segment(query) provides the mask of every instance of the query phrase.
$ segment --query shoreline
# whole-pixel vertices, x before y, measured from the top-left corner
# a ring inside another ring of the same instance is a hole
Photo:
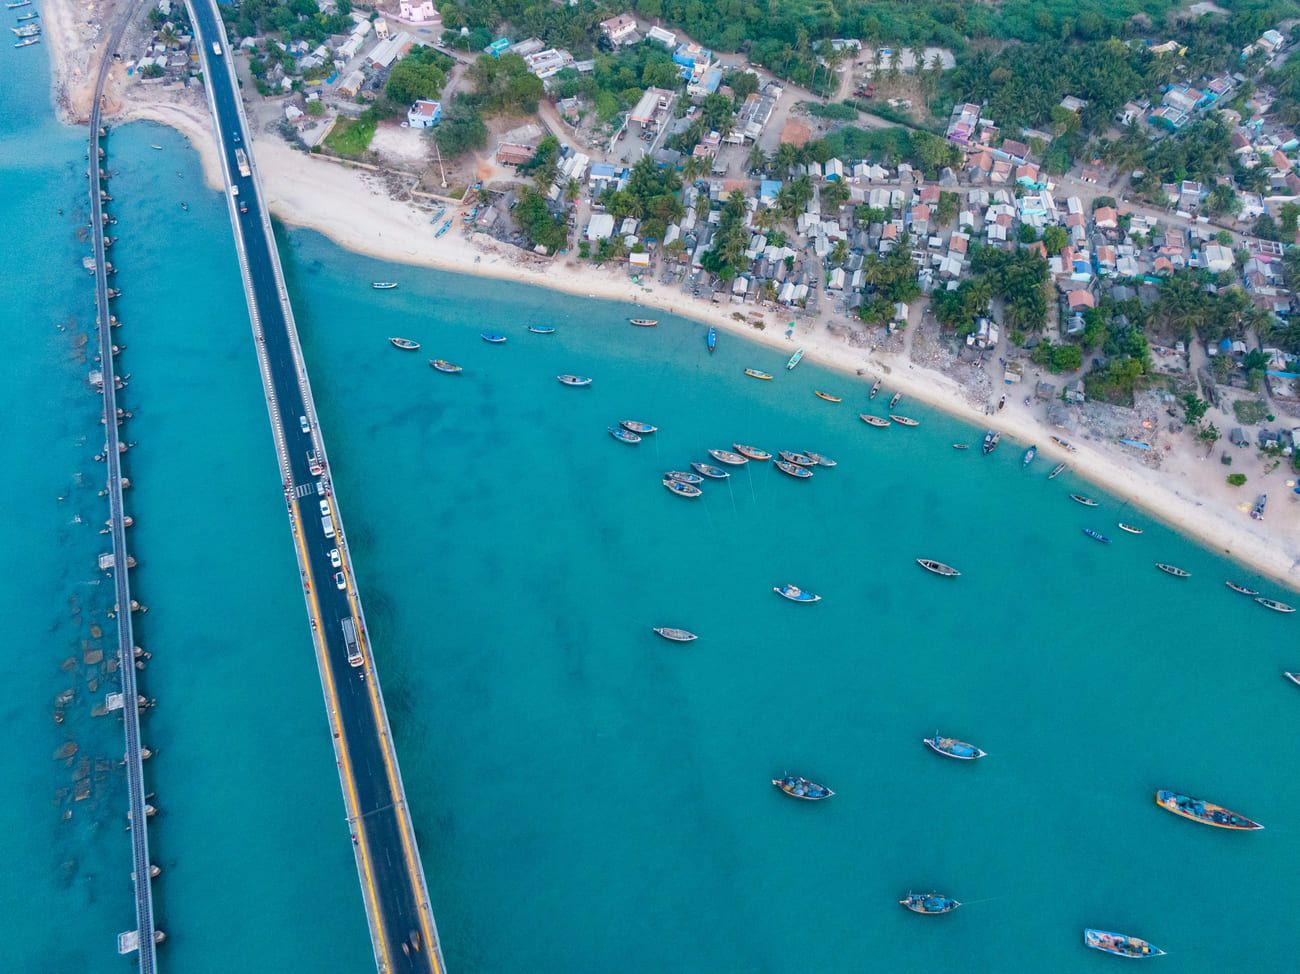
[[[1049,439],[1054,431],[1017,401],[991,416],[968,402],[965,388],[950,376],[911,361],[904,352],[878,352],[852,347],[814,321],[797,323],[794,340],[785,339],[785,312],[763,310],[764,331],[731,317],[733,305],[704,305],[682,292],[635,285],[619,271],[609,271],[562,258],[542,259],[474,233],[466,237],[459,222],[442,239],[435,240],[427,212],[395,200],[370,184],[378,178],[295,150],[275,137],[255,137],[254,153],[271,213],[285,225],[317,231],[343,249],[375,259],[533,285],[578,296],[636,304],[693,320],[786,354],[802,345],[812,361],[868,385],[878,374],[894,390],[978,428],[995,428],[1022,445],[1037,444],[1042,461],[1067,462],[1072,472],[1214,551],[1300,593],[1300,531],[1265,534],[1264,522],[1253,522],[1236,506],[1217,507],[1218,498],[1194,496],[1197,486],[1208,487],[1221,468],[1216,460],[1188,455],[1200,449],[1189,440],[1162,456],[1174,469],[1152,470],[1133,463],[1119,445],[1071,438],[1078,452],[1070,453]],[[198,152],[209,187],[221,190],[220,171],[206,110],[176,102],[142,102],[129,96],[115,122],[150,121],[179,130]],[[1254,489],[1236,503],[1253,501]],[[759,313],[751,306],[742,306],[746,315]],[[1275,511],[1285,499],[1275,495]]]

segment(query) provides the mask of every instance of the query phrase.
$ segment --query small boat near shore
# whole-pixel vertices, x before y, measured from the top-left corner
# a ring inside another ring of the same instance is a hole
[[[798,776],[787,774],[778,779],[772,779],[772,785],[776,787],[791,797],[806,800],[821,800],[831,797],[835,794],[831,789]]]
[[[693,461],[689,465],[698,473],[708,478],[721,480],[729,478],[730,473],[722,468],[701,462]]]
[[[33,11],[17,16],[17,22],[29,21],[39,17],[39,13],[35,11]]]
[[[607,430],[612,437],[621,442],[632,445],[639,444],[643,439],[635,433],[631,432],[620,427],[608,427]]]
[[[1022,469],[1031,464],[1037,455],[1037,446],[1031,445],[1025,452],[1022,458]]]
[[[645,422],[630,420],[620,420],[619,425],[624,429],[630,432],[641,435],[652,434],[658,431],[658,427]]]
[[[797,479],[808,479],[813,476],[813,472],[806,468],[784,460],[777,460],[774,465],[776,469],[788,475]]]
[[[702,495],[702,491],[698,486],[670,478],[664,478],[662,482],[664,486],[676,495],[689,498],[697,498]]]
[[[1233,830],[1262,830],[1263,826],[1241,815],[1216,804],[1167,790],[1159,790],[1156,794],[1156,803],[1166,810],[1172,813],[1197,822],[1215,827]]]
[[[908,427],[915,427],[919,426],[919,421],[910,417],[894,414],[890,414],[889,419],[901,426]]]
[[[480,337],[485,342],[492,344],[501,344],[507,342],[507,336],[496,333],[482,333]]]
[[[794,585],[790,584],[786,584],[772,588],[773,591],[790,601],[802,603],[814,603],[821,600],[821,596],[805,591]]]
[[[891,398],[888,405],[889,410],[895,408],[899,401],[901,401],[902,396],[902,392],[896,392]]]
[[[680,471],[670,471],[665,473],[666,478],[693,485],[698,485],[703,482],[703,478],[696,473]]]
[[[805,352],[804,348],[800,347],[789,359],[786,366],[787,370],[792,370],[799,364],[803,357]]]
[[[1087,928],[1084,932],[1084,945],[1089,948],[1120,956],[1135,958],[1162,956],[1165,952],[1146,941],[1132,936]]]
[[[951,738],[941,737],[937,731],[934,736],[923,739],[923,743],[932,750],[939,754],[960,760],[974,760],[986,756],[986,752],[971,744]]]
[[[886,419],[869,414],[859,414],[859,418],[865,423],[871,426],[881,428],[887,427],[891,425],[890,421]]]
[[[842,397],[832,395],[819,390],[814,390],[814,395],[825,401],[832,403],[838,403],[842,402]]]
[[[430,366],[437,371],[448,374],[459,374],[463,371],[462,367],[445,360],[439,359],[429,361]]]
[[[1047,480],[1053,480],[1067,469],[1067,464],[1063,463],[1058,463],[1049,474]]]
[[[1085,535],[1099,542],[1106,544],[1110,544],[1112,539],[1091,528],[1083,528],[1082,530]]]
[[[377,281],[371,283],[372,289],[381,290],[386,290],[398,288],[398,283],[389,281]]]
[[[751,460],[758,461],[766,461],[771,460],[772,454],[752,446],[738,443],[734,443],[733,445],[737,453]]]
[[[417,350],[421,347],[419,342],[410,339],[399,337],[390,337],[389,340],[392,345],[398,349],[412,351]]]
[[[871,387],[869,394],[869,400],[873,400],[880,390],[882,383],[882,379],[876,379]]]
[[[934,892],[919,894],[910,892],[907,896],[899,901],[901,905],[913,912],[929,915],[936,915],[943,914],[953,911],[961,905],[958,901],[943,894]]]
[[[561,383],[569,386],[580,387],[590,386],[593,380],[591,378],[569,374],[562,374],[557,376],[557,380]]]
[[[6,2],[5,7],[11,10],[26,7],[31,5],[32,0],[16,0],[16,2]]]
[[[773,379],[773,375],[754,369],[746,368],[743,373],[749,377],[761,380],[768,381]]]
[[[1260,592],[1240,585],[1231,581],[1225,581],[1225,585],[1234,591],[1247,596],[1255,597],[1260,595]]]
[[[1125,532],[1136,535],[1140,535],[1144,533],[1143,529],[1123,522],[1118,522],[1118,527]]]
[[[1268,494],[1261,494],[1257,500],[1251,512],[1252,519],[1257,520],[1262,520],[1268,499]]]
[[[708,449],[707,452],[712,458],[725,465],[736,466],[744,466],[748,461],[747,457],[735,452],[719,449]]]
[[[1255,601],[1259,604],[1273,611],[1285,614],[1295,613],[1295,608],[1287,604],[1271,599],[1263,597],[1256,597]]]
[[[707,333],[706,342],[707,348],[710,353],[715,352],[717,341],[716,327],[710,326]]]
[[[780,451],[779,456],[781,460],[804,467],[811,467],[817,465],[815,460],[811,457],[804,454],[787,451]]]
[[[987,430],[983,439],[982,450],[984,455],[988,455],[997,447],[1000,441],[1000,432],[993,430]]]
[[[916,560],[917,564],[931,572],[944,577],[959,577],[961,572],[950,566],[932,559],[918,558]]]
[[[1052,435],[1051,439],[1069,452],[1077,452],[1077,448],[1073,446],[1070,442],[1056,435]]]
[[[631,324],[638,327],[655,327],[658,323],[658,319],[638,318],[629,318],[630,325]]]
[[[653,632],[665,639],[676,642],[694,642],[699,636],[684,629],[668,627],[654,627]]]
[[[39,36],[31,36],[18,41],[12,46],[15,48],[23,48],[40,43],[41,39]]]
[[[834,459],[809,451],[803,454],[813,460],[815,465],[827,468],[834,468],[839,464]]]
[[[1069,497],[1077,503],[1087,507],[1094,507],[1098,506],[1098,502],[1084,495],[1071,493]]]
[[[1284,672],[1284,676],[1293,683],[1300,685],[1300,673],[1294,672]]]
[[[1185,570],[1167,563],[1156,563],[1155,566],[1160,570],[1175,577],[1184,578],[1190,577],[1190,573]]]
[[[964,443],[953,443],[951,447],[955,450],[967,450],[969,447],[969,445]]]
[[[533,334],[546,335],[554,334],[556,332],[556,328],[552,326],[528,326],[528,331]]]

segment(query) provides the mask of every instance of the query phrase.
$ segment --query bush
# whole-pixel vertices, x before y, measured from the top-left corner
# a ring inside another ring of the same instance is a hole
[[[1234,473],[1227,476],[1226,479],[1227,484],[1234,487],[1242,487],[1247,481],[1246,475],[1239,473]]]

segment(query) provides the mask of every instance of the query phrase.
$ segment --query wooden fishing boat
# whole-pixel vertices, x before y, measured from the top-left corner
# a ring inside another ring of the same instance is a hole
[[[1118,527],[1128,533],[1136,535],[1140,535],[1144,533],[1142,528],[1122,522],[1118,522]]]
[[[816,465],[816,461],[811,457],[804,454],[787,451],[780,451],[779,454],[780,459],[803,467],[810,467]]]
[[[931,892],[922,894],[910,893],[898,903],[913,912],[930,915],[944,914],[953,911],[961,905],[958,901],[943,894]]]
[[[715,327],[710,326],[707,333],[706,342],[708,350],[711,354],[716,348],[717,336]]]
[[[569,374],[562,374],[557,376],[557,380],[563,384],[576,387],[583,387],[590,386],[593,380],[589,377],[585,377]]]
[[[23,48],[40,43],[41,39],[39,36],[32,36],[20,40],[13,45],[14,48]]]
[[[869,414],[859,414],[859,419],[871,426],[881,428],[887,427],[891,425],[890,421],[886,419]]]
[[[804,455],[813,460],[815,465],[828,468],[833,468],[838,465],[837,461],[823,455],[809,451],[808,450]]]
[[[896,392],[891,398],[888,407],[890,409],[894,409],[902,397],[902,392]]]
[[[546,335],[554,334],[556,332],[556,328],[552,326],[528,326],[528,331],[535,334]]]
[[[372,289],[385,290],[394,289],[398,287],[398,283],[389,281],[376,281],[371,284]]]
[[[1162,956],[1165,952],[1142,939],[1128,935],[1109,932],[1089,928],[1084,930],[1084,945],[1089,948],[1124,957],[1138,958]]]
[[[786,370],[793,370],[803,358],[805,350],[801,347],[791,356],[787,363]]]
[[[757,370],[749,368],[744,369],[744,375],[761,380],[772,380],[773,376],[770,374]]]
[[[655,327],[658,323],[658,319],[638,318],[630,318],[629,321],[632,325],[640,327]]]
[[[1255,601],[1259,604],[1274,611],[1285,614],[1295,613],[1295,608],[1287,604],[1271,599],[1263,597],[1256,597]]]
[[[1031,445],[1025,452],[1022,458],[1022,469],[1032,463],[1037,454],[1037,448],[1035,445]]]
[[[969,447],[969,445],[964,443],[953,443],[951,447],[955,450],[967,450]]]
[[[790,601],[804,603],[814,603],[821,600],[821,596],[802,590],[797,586],[790,584],[786,584],[772,588],[773,591]]]
[[[1155,567],[1166,573],[1176,577],[1185,578],[1190,577],[1190,573],[1183,569],[1166,563],[1156,563]]]
[[[1083,528],[1082,530],[1084,534],[1093,539],[1102,543],[1107,544],[1111,543],[1111,539],[1108,537],[1090,528]]]
[[[1076,494],[1071,493],[1069,497],[1076,502],[1087,507],[1094,507],[1098,506],[1098,502],[1084,495]]]
[[[830,789],[798,776],[787,774],[778,779],[772,779],[773,785],[791,797],[807,800],[822,800],[833,796],[834,792]]]
[[[21,15],[17,17],[17,21],[21,22],[31,20],[39,17],[39,12],[33,11]]]
[[[680,471],[670,471],[664,474],[665,478],[676,480],[680,482],[694,485],[698,485],[703,482],[703,478],[696,473]]]
[[[942,737],[936,732],[935,736],[923,739],[923,743],[932,750],[942,755],[961,760],[974,760],[986,756],[986,752],[971,744],[951,738]]]
[[[869,393],[869,400],[874,399],[880,390],[883,381],[879,378],[874,381]]]
[[[707,451],[712,458],[725,465],[734,466],[742,466],[749,462],[747,458],[739,453],[729,451],[720,449],[708,449]]]
[[[1067,465],[1064,463],[1058,463],[1049,474],[1047,479],[1053,480],[1067,469]]]
[[[1167,790],[1159,790],[1156,794],[1156,803],[1166,810],[1190,820],[1215,827],[1233,830],[1262,830],[1263,826],[1241,815],[1216,804]]]
[[[988,430],[983,438],[982,451],[985,455],[990,454],[996,448],[1000,441],[1000,432],[993,430]]]
[[[642,438],[637,434],[619,427],[608,427],[607,430],[613,438],[621,442],[634,445],[640,443]]]
[[[920,566],[933,573],[946,577],[957,577],[961,575],[961,572],[950,566],[940,562],[931,559],[917,558],[916,561]]]
[[[914,427],[919,426],[919,421],[909,417],[895,414],[890,414],[890,419],[901,426],[908,427]]]
[[[1268,497],[1267,493],[1260,495],[1251,511],[1251,518],[1257,520],[1262,520],[1267,503]]]
[[[669,478],[664,478],[662,482],[664,486],[676,495],[689,498],[698,498],[702,493],[701,489],[695,485]]]
[[[1071,452],[1077,452],[1077,448],[1073,446],[1070,442],[1058,436],[1054,435],[1050,438],[1062,447]]]
[[[1284,676],[1293,683],[1300,685],[1300,673],[1292,672],[1284,672]]]
[[[660,636],[665,639],[676,642],[694,642],[699,636],[684,629],[667,627],[654,627],[653,631]]]
[[[752,446],[738,443],[733,444],[737,453],[754,461],[766,461],[771,460],[772,454]]]
[[[485,342],[492,344],[501,344],[507,342],[507,336],[496,333],[481,333],[481,339]]]
[[[814,474],[811,470],[783,460],[777,460],[774,465],[777,469],[786,474],[797,479],[810,479]]]
[[[815,390],[814,393],[817,397],[825,401],[833,403],[839,403],[842,401],[842,397],[832,395],[819,390]]]
[[[463,371],[462,367],[445,360],[439,359],[429,361],[431,367],[440,372],[451,374],[459,374]]]
[[[419,342],[410,339],[399,337],[390,337],[389,340],[392,345],[399,349],[412,351],[417,350],[421,347]]]
[[[1231,581],[1226,581],[1225,585],[1231,589],[1241,594],[1253,597],[1260,595],[1260,592],[1240,585]]]
[[[728,470],[702,462],[692,461],[690,465],[697,473],[709,478],[721,480],[726,479],[731,475]]]
[[[644,422],[631,420],[622,420],[618,423],[622,428],[633,433],[645,435],[657,432],[658,427]]]

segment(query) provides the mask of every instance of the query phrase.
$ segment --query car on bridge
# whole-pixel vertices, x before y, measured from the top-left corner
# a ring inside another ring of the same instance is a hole
[[[339,590],[346,590],[346,579],[344,573],[340,571],[334,574],[334,579],[336,586]]]
[[[337,568],[341,567],[341,557],[339,549],[335,548],[330,550],[328,554],[333,567]]]

